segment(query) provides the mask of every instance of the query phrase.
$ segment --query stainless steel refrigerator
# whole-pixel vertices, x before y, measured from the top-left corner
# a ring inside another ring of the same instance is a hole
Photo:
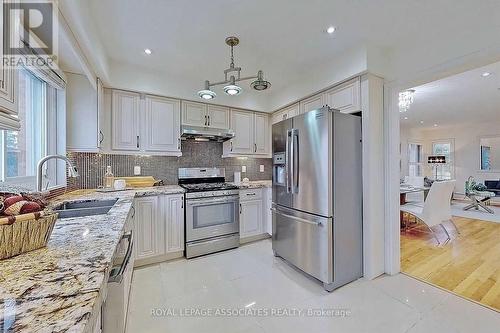
[[[331,291],[361,277],[362,273],[362,163],[361,118],[358,116],[346,114],[325,107],[274,124],[272,129],[273,151],[273,203],[272,207],[273,221],[272,245],[275,256],[279,256],[303,271],[323,282],[325,290]]]

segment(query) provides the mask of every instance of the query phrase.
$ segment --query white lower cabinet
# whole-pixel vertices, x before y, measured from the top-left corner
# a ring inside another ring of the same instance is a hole
[[[265,234],[264,225],[264,210],[265,202],[262,193],[262,189],[257,189],[240,190],[240,240],[244,241],[246,240],[250,241],[258,239]]]
[[[272,188],[267,188],[263,189],[264,193],[264,210],[263,214],[264,222],[264,229],[263,231],[271,236],[272,236],[272,210],[271,212],[272,204]]]
[[[139,266],[182,256],[184,248],[184,201],[183,194],[177,194],[173,195],[168,195],[145,197],[140,197],[135,199],[135,212],[134,225],[136,264],[135,266]]]
[[[163,222],[160,215],[158,196],[146,197],[136,198],[134,206],[135,208],[134,234],[135,238],[135,252],[137,261],[161,255],[164,253],[164,231]]]

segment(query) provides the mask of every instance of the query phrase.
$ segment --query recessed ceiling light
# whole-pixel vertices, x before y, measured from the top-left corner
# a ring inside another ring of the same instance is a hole
[[[331,26],[327,28],[326,32],[329,34],[333,34],[336,30],[337,29],[333,26]]]
[[[485,72],[481,74],[482,76],[483,77],[487,77],[491,75],[491,73],[489,72]]]
[[[144,50],[145,54],[149,55],[153,54],[152,53],[151,49],[147,48]]]

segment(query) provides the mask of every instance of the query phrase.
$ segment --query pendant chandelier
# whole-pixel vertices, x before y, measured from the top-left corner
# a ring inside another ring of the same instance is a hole
[[[235,67],[234,60],[233,47],[239,45],[239,38],[232,36],[226,38],[225,42],[230,48],[230,53],[231,61],[228,69],[224,69],[224,81],[212,83],[206,79],[204,89],[198,92],[198,96],[203,99],[208,100],[215,98],[217,94],[210,88],[214,86],[224,85],[223,90],[226,94],[231,96],[238,95],[242,92],[242,88],[237,83],[237,82],[249,80],[253,80],[250,85],[254,90],[260,91],[268,89],[271,85],[271,83],[263,79],[264,75],[262,70],[259,70],[256,76],[241,77],[241,67]]]
[[[410,106],[414,101],[415,90],[411,89],[407,90],[406,90],[399,93],[399,104],[398,102],[400,112],[407,112]]]

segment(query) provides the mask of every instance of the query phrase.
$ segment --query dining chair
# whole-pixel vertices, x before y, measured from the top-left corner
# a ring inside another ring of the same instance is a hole
[[[451,240],[450,236],[443,222],[451,222],[458,234],[460,233],[456,225],[452,220],[451,209],[451,199],[455,186],[455,180],[451,180],[445,181],[434,182],[431,187],[422,207],[410,204],[400,206],[402,211],[414,216],[426,226],[431,231],[439,246],[441,243],[432,227],[439,225],[445,232],[448,238],[445,243]]]

